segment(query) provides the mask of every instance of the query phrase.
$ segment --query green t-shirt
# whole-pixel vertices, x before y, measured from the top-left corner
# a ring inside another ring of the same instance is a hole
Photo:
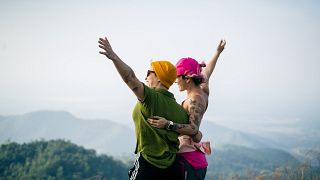
[[[170,120],[176,123],[188,124],[188,117],[187,113],[176,101],[173,94],[166,90],[160,89],[152,89],[144,85],[145,98],[143,102],[138,101],[133,111],[133,120],[134,120],[137,143],[135,153],[140,153],[148,162],[157,167],[162,168],[166,168],[173,164],[175,160],[179,147],[178,133],[174,131],[169,131],[165,129],[160,129],[152,127],[147,121],[147,119],[153,116],[160,116]]]

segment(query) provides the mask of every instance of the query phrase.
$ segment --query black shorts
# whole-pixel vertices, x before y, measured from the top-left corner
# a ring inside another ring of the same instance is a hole
[[[177,158],[176,161],[171,166],[165,169],[159,168],[147,162],[140,154],[139,157],[135,160],[134,165],[129,171],[128,176],[129,174],[129,180],[178,180],[183,179],[180,167]]]

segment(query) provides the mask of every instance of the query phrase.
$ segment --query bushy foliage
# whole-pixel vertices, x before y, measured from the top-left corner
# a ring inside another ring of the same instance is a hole
[[[106,155],[97,155],[94,150],[88,150],[82,147],[76,145],[68,141],[62,140],[54,140],[46,141],[43,140],[39,141],[35,141],[30,143],[18,144],[13,142],[1,145],[0,150],[0,179],[58,179],[116,179],[127,179],[127,173],[128,167],[119,161],[117,161]]]

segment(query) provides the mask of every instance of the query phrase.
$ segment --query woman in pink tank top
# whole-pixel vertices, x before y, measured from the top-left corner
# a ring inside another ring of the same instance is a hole
[[[205,153],[210,154],[211,152],[209,142],[200,142],[203,134],[198,130],[203,116],[208,106],[209,88],[209,80],[218,59],[226,44],[225,40],[221,40],[214,55],[206,66],[204,63],[200,64],[194,59],[189,57],[180,59],[176,64],[177,72],[177,78],[176,82],[178,85],[180,91],[187,91],[187,97],[181,104],[188,113],[189,115],[189,124],[178,124],[159,116],[155,116],[147,121],[153,126],[157,128],[166,128],[171,131],[175,131],[181,134],[179,138],[180,143],[178,157],[180,160],[182,167],[182,172],[186,178],[183,179],[205,179],[206,169],[208,165],[206,160]]]

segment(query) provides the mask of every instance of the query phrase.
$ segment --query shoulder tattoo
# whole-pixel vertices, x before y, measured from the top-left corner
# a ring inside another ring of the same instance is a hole
[[[189,114],[189,117],[190,123],[194,124],[199,127],[201,118],[205,111],[204,105],[199,102],[196,100],[194,100],[190,99],[189,104],[188,110]]]

